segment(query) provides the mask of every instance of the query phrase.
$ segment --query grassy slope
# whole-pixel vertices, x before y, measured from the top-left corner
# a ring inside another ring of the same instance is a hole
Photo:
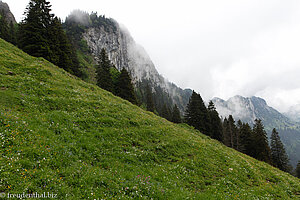
[[[300,192],[300,184],[299,180],[264,163],[260,162],[226,147],[185,125],[175,125],[163,119],[141,109],[93,85],[84,82],[74,77],[43,59],[30,57],[18,49],[0,39],[0,192],[11,193],[53,192],[58,194],[59,199],[78,199],[123,197],[120,199],[146,197],[151,197],[155,199],[184,199],[188,197],[199,199],[253,199],[257,196],[261,199],[280,199],[299,198]]]

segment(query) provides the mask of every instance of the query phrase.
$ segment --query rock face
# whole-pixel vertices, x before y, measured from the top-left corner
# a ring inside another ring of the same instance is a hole
[[[261,119],[266,127],[266,128],[273,127],[281,127],[279,128],[289,127],[295,125],[294,123],[285,116],[273,108],[267,105],[266,101],[264,99],[257,97],[252,97],[248,98],[237,95],[228,99],[227,101],[218,98],[214,98],[213,100],[219,113],[223,117],[228,117],[231,113],[235,119],[239,119],[250,124],[253,124],[255,119]]]
[[[254,119],[261,119],[270,138],[271,132],[273,128],[276,128],[280,135],[281,139],[284,144],[290,159],[292,165],[295,167],[300,159],[300,124],[291,120],[287,117],[273,108],[267,105],[266,101],[264,99],[257,97],[252,97],[248,98],[240,96],[234,96],[226,101],[219,98],[215,98],[212,100],[214,103],[218,112],[224,118],[229,116],[227,115],[231,115],[234,117],[235,121],[240,120],[246,122],[250,124],[254,124]]]
[[[128,30],[124,26],[120,25],[115,21],[111,19],[114,23],[114,27],[107,27],[101,26],[88,28],[83,34],[83,37],[91,51],[96,60],[98,55],[102,48],[105,48],[107,52],[110,59],[119,71],[120,70],[125,67],[130,73],[135,84],[146,80],[153,87],[159,87],[170,96],[174,104],[177,104],[182,113],[183,113],[186,105],[192,92],[191,90],[183,90],[167,80],[159,74],[149,56],[142,46],[138,45],[131,36]]]
[[[8,4],[1,1],[0,2],[0,13],[3,12],[5,16],[8,23],[13,22],[11,23],[16,23],[15,17],[14,16],[10,10]]]
[[[95,28],[90,28],[83,34],[83,38],[87,41],[87,43],[96,60],[98,55],[102,48],[105,48],[107,52],[110,59],[116,67],[120,70],[124,67],[131,73],[135,82],[144,79],[150,79],[159,84],[163,86],[166,84],[160,84],[165,79],[160,76],[151,60],[143,48],[137,44],[135,42],[129,33],[125,28],[120,26],[115,22],[116,26],[116,30],[106,29],[102,26]]]

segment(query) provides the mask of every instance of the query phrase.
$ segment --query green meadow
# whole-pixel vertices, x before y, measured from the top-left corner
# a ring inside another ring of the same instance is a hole
[[[300,180],[265,163],[261,162],[227,147],[215,140],[211,139],[185,124],[174,124],[140,108],[94,85],[81,80],[43,59],[29,56],[14,46],[0,39],[0,193],[6,194],[29,194],[49,192],[57,195],[57,199],[204,199],[300,199]]]

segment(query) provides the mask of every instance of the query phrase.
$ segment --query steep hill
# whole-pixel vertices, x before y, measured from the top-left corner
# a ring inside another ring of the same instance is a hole
[[[241,121],[253,124],[255,119],[261,119],[270,138],[271,133],[273,128],[276,128],[279,132],[281,139],[284,144],[290,159],[292,166],[296,167],[298,160],[300,160],[300,124],[290,119],[278,111],[271,107],[267,105],[266,101],[263,99],[255,96],[251,97],[243,97],[238,95],[228,99],[227,101],[219,98],[214,98],[213,100],[219,113],[223,118],[229,115],[233,115],[236,121],[240,119]]]
[[[0,39],[0,185],[1,198],[9,193],[40,194],[44,193],[57,194],[57,199],[152,199],[185,199],[189,198],[200,199],[296,199],[300,197],[300,183],[299,179],[229,148],[214,140],[210,139],[187,125],[176,125],[141,109],[93,85],[82,81],[41,58],[34,58]]]

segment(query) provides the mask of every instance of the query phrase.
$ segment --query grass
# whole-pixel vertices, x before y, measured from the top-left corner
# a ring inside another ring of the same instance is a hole
[[[300,180],[265,163],[258,161],[225,146],[218,142],[207,137],[185,124],[176,125],[161,118],[111,94],[91,84],[82,81],[41,58],[34,58],[24,53],[12,45],[0,39],[0,192],[14,194],[23,193],[28,194],[48,192],[56,194],[58,199],[295,199],[300,198]]]

